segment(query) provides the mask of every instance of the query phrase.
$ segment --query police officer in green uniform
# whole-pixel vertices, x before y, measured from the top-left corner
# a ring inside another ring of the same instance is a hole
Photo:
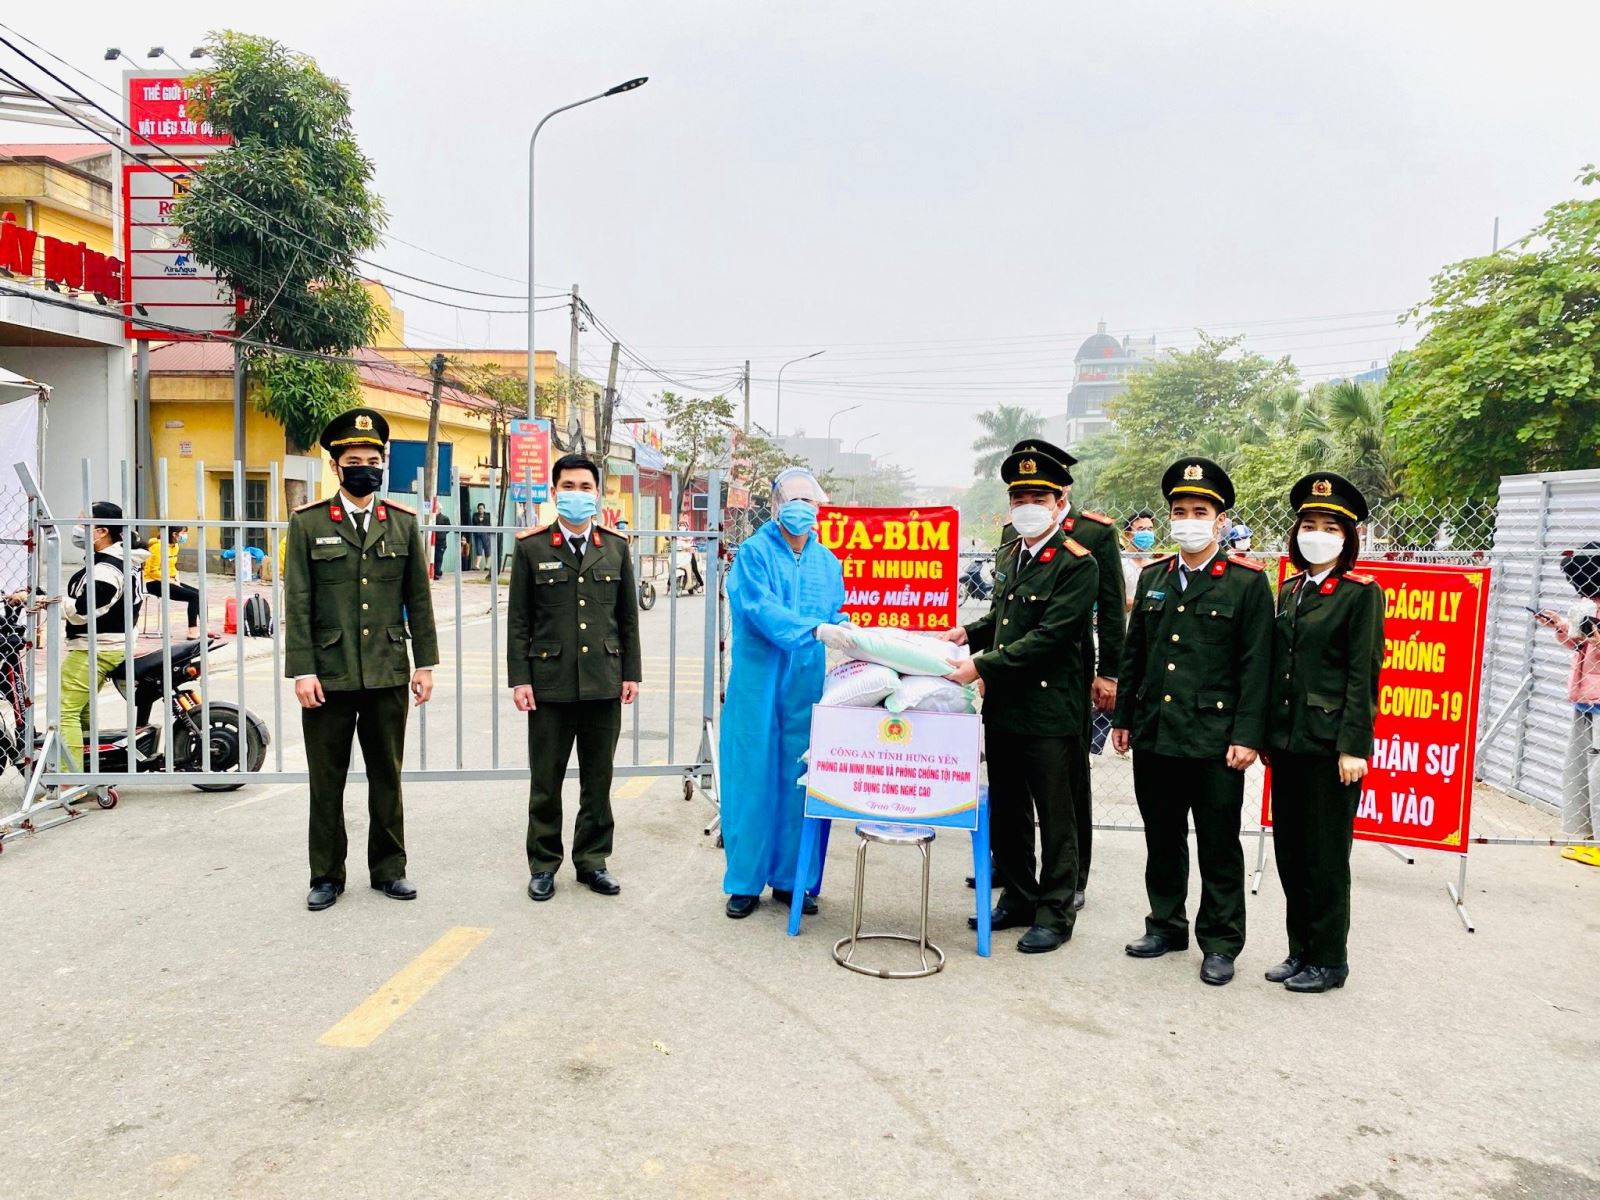
[[[359,739],[368,779],[370,884],[394,899],[413,900],[417,890],[407,880],[400,773],[410,693],[418,706],[429,700],[438,652],[427,564],[414,511],[378,497],[389,434],[386,418],[370,408],[354,408],[331,420],[320,438],[341,479],[336,495],[299,508],[290,519],[285,556],[284,622],[287,675],[295,680],[310,778],[310,910],[328,909],[344,889],[347,844],[342,803],[353,739]]]
[[[1194,929],[1204,956],[1200,978],[1214,986],[1229,983],[1245,939],[1245,871],[1240,832],[1245,773],[1264,745],[1274,599],[1260,563],[1219,550],[1219,531],[1236,492],[1225,470],[1208,459],[1193,457],[1174,462],[1161,481],[1179,554],[1155,560],[1140,574],[1128,629],[1112,736],[1118,753],[1133,749],[1134,787],[1148,845],[1145,879],[1150,908],[1145,935],[1126,946],[1127,954],[1147,959],[1187,948],[1188,824],[1192,812],[1203,888]]]
[[[1061,530],[1058,511],[1071,475],[1063,465],[1040,451],[1009,455],[1000,469],[1010,493],[1012,523],[1018,536],[1000,549],[996,564],[996,583],[989,613],[969,626],[947,632],[946,639],[971,646],[974,655],[949,677],[961,683],[981,680],[993,854],[1002,892],[993,914],[993,929],[1028,926],[1016,947],[1023,953],[1051,952],[1072,936],[1079,857],[1074,790],[1086,727],[1087,689],[1083,687],[1081,650],[1098,589],[1098,568],[1090,551]],[[1035,861],[1035,810],[1041,851]]]
[[[1275,624],[1269,730],[1275,858],[1285,895],[1289,958],[1266,972],[1266,978],[1297,992],[1320,992],[1343,986],[1349,974],[1347,944],[1350,915],[1350,860],[1354,819],[1372,746],[1384,642],[1385,598],[1374,578],[1351,571],[1360,551],[1359,525],[1369,515],[1366,500],[1349,480],[1330,472],[1316,472],[1299,479],[1289,494],[1297,519],[1289,540],[1289,556],[1298,570],[1280,590]]]
[[[580,883],[605,896],[622,890],[605,866],[613,848],[614,824],[610,798],[614,758],[621,729],[621,706],[635,701],[642,675],[636,587],[626,537],[598,523],[599,471],[594,461],[570,454],[556,462],[552,476],[558,520],[551,525],[519,532],[513,557],[509,604],[508,677],[517,709],[528,714],[529,816],[526,842],[530,899],[546,902],[555,892],[554,874],[563,861],[561,791],[575,741],[579,760],[580,806],[574,829],[572,859]]]
[[[1092,854],[1093,811],[1090,764],[1093,712],[1111,713],[1116,703],[1118,673],[1124,645],[1126,594],[1115,520],[1105,514],[1073,506],[1070,483],[1063,495],[1059,525],[1066,534],[1090,551],[1100,571],[1094,618],[1084,637],[1081,652],[1085,688],[1092,703],[1084,708],[1085,725],[1081,756],[1075,761],[1074,801],[1076,809],[1079,865],[1074,907],[1083,908]],[[1046,454],[1069,469],[1079,461],[1068,452],[1038,438],[1027,438],[1013,446],[1013,454],[1031,451]]]

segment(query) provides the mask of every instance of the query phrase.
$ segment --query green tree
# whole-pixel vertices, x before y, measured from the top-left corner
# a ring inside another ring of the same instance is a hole
[[[371,342],[384,323],[381,309],[362,285],[359,257],[377,246],[385,220],[381,201],[369,188],[373,167],[355,142],[346,87],[320,71],[313,60],[268,38],[226,31],[210,35],[204,47],[215,65],[193,82],[203,85],[195,109],[233,139],[230,145],[208,159],[174,213],[198,259],[211,265],[246,306],[235,326],[252,340],[287,349],[342,355]],[[314,443],[321,422],[356,403],[360,395],[356,374],[347,364],[303,359],[297,367],[285,366],[281,355],[243,347],[257,404],[284,425],[288,450],[301,454]],[[304,483],[288,480],[284,488],[291,506],[304,500]]]
[[[1187,454],[1220,455],[1238,465],[1243,461],[1241,444],[1271,436],[1271,417],[1298,379],[1289,359],[1272,360],[1239,348],[1243,338],[1217,338],[1201,332],[1197,348],[1173,354],[1131,380],[1127,392],[1107,406],[1115,424],[1116,452],[1095,478],[1095,503],[1116,512],[1160,505],[1160,477],[1172,461]],[[1242,502],[1255,498],[1241,494]]]
[[[730,448],[734,413],[734,404],[726,395],[702,396],[687,396],[668,391],[657,397],[664,414],[662,423],[667,432],[663,443],[666,456],[683,481],[685,495],[702,470],[726,459]]]
[[[777,443],[761,434],[741,434],[734,438],[733,456],[734,460],[733,475],[739,483],[749,489],[754,504],[765,504],[775,477],[788,467],[804,465],[803,460],[782,449]]]
[[[961,531],[963,538],[973,538],[986,545],[994,546],[999,544],[1001,531],[1008,518],[1009,499],[1006,487],[995,474],[986,478],[975,480],[958,501],[961,520]]]
[[[977,454],[974,463],[974,476],[981,477],[996,475],[1001,464],[1011,452],[1011,447],[1024,438],[1038,435],[1043,420],[1039,414],[1023,407],[1002,404],[995,409],[981,412],[976,416],[982,431],[972,444],[972,448]]]
[[[876,461],[871,471],[863,474],[841,477],[835,480],[829,494],[835,503],[851,505],[886,507],[896,507],[908,504],[915,485],[914,478],[908,470],[897,464]]]
[[[1600,389],[1600,196],[1591,194],[1554,205],[1520,249],[1452,263],[1432,279],[1432,296],[1407,314],[1426,330],[1417,347],[1396,357],[1389,382],[1390,420],[1413,492],[1433,500],[1485,499],[1496,494],[1501,475],[1600,466],[1600,424],[1595,397]],[[1590,165],[1577,178],[1583,188],[1600,183],[1600,172]]]

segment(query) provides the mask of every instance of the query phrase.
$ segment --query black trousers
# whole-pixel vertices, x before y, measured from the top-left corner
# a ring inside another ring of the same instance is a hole
[[[1084,754],[1082,736],[1029,736],[1008,733],[992,725],[985,725],[985,744],[990,790],[991,843],[998,880],[1003,889],[999,903],[1009,910],[1032,918],[1034,924],[1064,934],[1071,932],[1076,916],[1071,903],[1077,887],[1079,858],[1077,818],[1073,794],[1077,760]],[[1035,812],[1039,831],[1039,857],[1035,858]]]
[[[309,851],[312,886],[324,881],[344,883],[347,846],[343,802],[354,739],[359,740],[368,777],[367,798],[369,815],[368,862],[371,881],[380,884],[404,877],[406,868],[401,781],[400,777],[410,691],[405,685],[388,688],[325,692],[325,703],[317,709],[302,709],[302,725],[310,778]]]
[[[528,744],[530,771],[529,812],[526,847],[530,873],[555,872],[563,862],[562,821],[562,784],[575,742],[579,760],[579,812],[575,822],[571,861],[578,871],[603,869],[612,852],[614,828],[611,800],[614,758],[621,730],[621,699],[562,703],[541,702],[528,716]]]
[[[1189,869],[1188,824],[1192,812],[1202,887],[1194,933],[1203,952],[1237,957],[1245,943],[1245,864],[1240,835],[1245,773],[1228,767],[1223,758],[1183,758],[1142,751],[1134,747],[1133,770],[1136,798],[1144,827],[1147,852],[1145,879],[1150,908],[1145,931],[1175,945],[1187,945],[1190,925],[1186,914]]]
[[[186,622],[189,627],[199,626],[199,591],[193,587],[174,581],[163,582],[155,580],[148,580],[145,589],[147,594],[159,597],[164,594],[172,600],[184,603],[186,607]]]
[[[1338,755],[1299,755],[1277,750],[1272,753],[1272,807],[1274,856],[1286,899],[1286,923],[1290,955],[1317,966],[1347,966],[1351,899],[1350,859],[1353,840],[1353,823],[1361,795],[1361,783],[1345,785],[1338,780]]]

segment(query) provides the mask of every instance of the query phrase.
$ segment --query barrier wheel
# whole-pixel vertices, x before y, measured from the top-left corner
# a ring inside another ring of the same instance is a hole
[[[683,783],[683,799],[687,802],[693,799],[695,785],[692,779],[686,778]]]
[[[99,807],[104,810],[110,810],[117,807],[120,797],[116,788],[107,788],[103,793],[96,793],[96,801]]]

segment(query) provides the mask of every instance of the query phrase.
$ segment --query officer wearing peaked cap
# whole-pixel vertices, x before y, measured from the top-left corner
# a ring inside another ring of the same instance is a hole
[[[974,655],[949,677],[963,683],[981,679],[984,691],[983,717],[991,797],[992,847],[1002,891],[993,915],[993,928],[1029,927],[1017,944],[1022,953],[1051,952],[1072,936],[1078,868],[1075,761],[1082,752],[1088,700],[1079,651],[1088,628],[1098,586],[1098,567],[1089,550],[1061,530],[1058,513],[1071,476],[1066,467],[1043,452],[1025,451],[1009,455],[1000,469],[1010,494],[1012,522],[1017,534],[997,555],[995,588],[989,613],[966,627],[950,631],[945,638],[971,646]],[[1036,866],[1034,836],[1036,811],[1041,851]]]
[[[1201,979],[1216,986],[1230,981],[1245,938],[1244,860],[1239,838],[1246,770],[1265,745],[1273,599],[1261,566],[1250,558],[1223,553],[1218,544],[1224,514],[1234,503],[1234,487],[1225,470],[1206,458],[1190,457],[1172,464],[1161,481],[1179,554],[1155,560],[1140,575],[1130,616],[1112,736],[1119,753],[1132,749],[1135,792],[1147,842],[1146,888],[1150,906],[1145,935],[1126,946],[1130,956],[1151,958],[1188,947],[1188,823],[1192,812],[1203,889],[1195,930],[1204,954]]]
[[[419,706],[430,698],[438,652],[427,567],[415,512],[379,495],[390,428],[381,413],[355,407],[330,420],[320,439],[341,481],[336,494],[298,509],[290,518],[285,555],[284,619],[286,666],[300,704],[310,780],[309,847],[312,884],[307,907],[317,911],[332,906],[344,889],[347,842],[343,816],[343,797],[353,741],[359,739],[366,768],[369,815],[368,866],[372,886],[394,899],[413,900],[417,890],[407,881],[400,777],[409,692]]]
[[[1300,479],[1289,492],[1296,518],[1289,539],[1289,555],[1298,572],[1280,588],[1274,631],[1269,725],[1275,858],[1285,895],[1289,957],[1266,973],[1268,979],[1296,992],[1321,992],[1343,986],[1348,974],[1347,938],[1350,920],[1350,859],[1354,820],[1372,746],[1384,646],[1385,599],[1374,578],[1352,571],[1360,549],[1359,525],[1369,515],[1366,500],[1349,480],[1330,472],[1315,472]]]

